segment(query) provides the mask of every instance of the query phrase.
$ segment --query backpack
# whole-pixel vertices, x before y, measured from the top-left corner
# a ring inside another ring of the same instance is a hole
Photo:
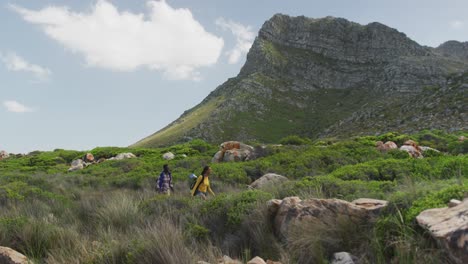
[[[198,177],[194,174],[190,174],[189,177],[189,182],[188,180],[190,190],[192,190],[194,188]]]

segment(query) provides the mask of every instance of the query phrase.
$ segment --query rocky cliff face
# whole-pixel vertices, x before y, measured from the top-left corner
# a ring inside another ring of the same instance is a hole
[[[444,56],[448,57],[455,60],[459,60],[463,61],[468,62],[468,42],[448,41],[447,41],[434,50]]]
[[[140,146],[154,146],[180,141],[186,138],[202,138],[209,141],[218,142],[228,140],[255,140],[272,142],[291,134],[313,137],[335,135],[342,133],[380,133],[390,130],[403,131],[423,128],[466,129],[463,119],[467,109],[446,110],[455,99],[458,108],[462,102],[466,87],[462,85],[451,85],[455,77],[463,79],[461,73],[468,69],[468,60],[460,59],[458,54],[465,54],[466,43],[446,43],[435,49],[422,46],[411,40],[403,33],[379,23],[362,25],[339,18],[328,17],[320,19],[279,15],[274,16],[263,25],[238,76],[227,81],[218,87],[201,103],[162,130],[136,144]],[[458,121],[445,124],[446,120],[436,120],[441,111],[445,114],[441,118],[453,113]],[[408,107],[414,110],[405,112],[404,119],[395,110],[396,106],[402,111]],[[387,121],[374,125],[379,118]],[[417,126],[410,125],[408,121],[418,122]],[[432,110],[422,113],[424,107]]]

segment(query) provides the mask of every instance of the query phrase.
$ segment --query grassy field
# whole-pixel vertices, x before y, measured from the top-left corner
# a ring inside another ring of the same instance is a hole
[[[355,255],[364,263],[451,263],[446,255],[415,222],[416,215],[424,209],[443,206],[451,199],[466,197],[468,192],[468,141],[459,142],[458,137],[467,133],[447,134],[437,131],[423,131],[414,135],[391,133],[378,136],[357,137],[344,140],[331,138],[313,141],[295,136],[290,136],[281,140],[282,146],[270,145],[263,149],[258,159],[240,163],[209,164],[217,146],[198,140],[168,147],[155,149],[100,147],[90,151],[97,158],[108,158],[124,152],[133,152],[137,159],[107,161],[78,171],[67,173],[70,162],[83,156],[85,152],[58,149],[50,152],[32,152],[25,156],[13,156],[0,162],[0,245],[10,247],[25,254],[37,263],[195,263],[200,260],[216,263],[216,259],[226,254],[246,261],[257,255],[286,263],[326,263],[333,252],[348,251]],[[272,225],[265,202],[273,198],[281,199],[290,196],[305,198],[337,198],[347,200],[364,197],[389,200],[390,204],[373,226],[351,227],[345,224],[331,228],[316,226],[299,226],[285,242],[272,233]],[[203,166],[208,164],[213,167],[212,187],[217,195],[206,201],[190,198],[187,177],[191,173],[200,174]],[[424,159],[411,159],[405,152],[395,151],[381,153],[375,149],[375,140],[393,140],[400,146],[407,138],[442,151],[427,152]],[[174,174],[175,194],[169,197],[160,195],[155,191],[156,178],[165,162],[161,155],[168,151],[175,153],[177,158],[168,162]],[[291,181],[266,190],[248,190],[246,185],[269,171],[289,177]]]

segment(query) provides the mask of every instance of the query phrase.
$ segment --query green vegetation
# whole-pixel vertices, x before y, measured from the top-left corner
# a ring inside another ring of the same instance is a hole
[[[411,135],[393,133],[344,139],[329,138],[314,141],[300,136],[287,136],[280,141],[281,145],[266,145],[259,153],[259,158],[245,162],[212,164],[211,186],[217,195],[205,201],[191,198],[186,187],[189,173],[200,174],[203,166],[209,163],[219,147],[199,140],[161,148],[130,148],[100,147],[90,151],[97,158],[108,158],[124,152],[133,152],[137,159],[111,160],[92,165],[80,171],[66,172],[72,160],[82,157],[86,152],[59,149],[49,152],[34,152],[24,156],[15,155],[0,162],[0,245],[11,247],[25,254],[37,263],[193,263],[200,260],[216,263],[216,259],[224,254],[247,260],[257,255],[287,263],[326,263],[333,252],[345,250],[357,255],[365,263],[445,263],[448,256],[416,225],[415,218],[422,210],[444,206],[451,199],[461,199],[468,194],[468,158],[466,154],[466,143],[458,141],[458,137],[467,133],[447,134],[440,131],[424,131]],[[298,225],[293,228],[287,242],[275,236],[266,203],[271,198],[281,199],[290,196],[305,198],[337,198],[350,201],[362,197],[389,200],[390,204],[374,226],[363,225],[352,229],[344,218],[337,227]],[[400,144],[409,139],[442,151],[430,153],[423,159],[411,159],[407,153],[396,150],[385,153],[376,150],[374,142],[392,140]],[[160,195],[155,191],[156,178],[165,162],[169,164],[174,174],[175,192],[171,197]],[[246,185],[263,175],[270,172],[287,176],[291,181],[265,190],[248,190]],[[177,156],[171,161],[162,160],[162,155],[169,150]]]

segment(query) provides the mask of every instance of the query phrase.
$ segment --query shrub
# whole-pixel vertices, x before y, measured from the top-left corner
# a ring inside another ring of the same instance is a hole
[[[288,136],[280,140],[280,144],[287,145],[302,145],[311,144],[312,142],[311,140],[307,138],[303,138],[296,135],[290,135],[292,136]]]
[[[468,187],[464,186],[453,186],[434,193],[431,193],[413,202],[411,208],[405,213],[405,217],[406,221],[413,221],[419,213],[427,209],[435,208],[446,207],[447,203],[452,199],[458,199],[462,200],[466,196],[468,195]]]

